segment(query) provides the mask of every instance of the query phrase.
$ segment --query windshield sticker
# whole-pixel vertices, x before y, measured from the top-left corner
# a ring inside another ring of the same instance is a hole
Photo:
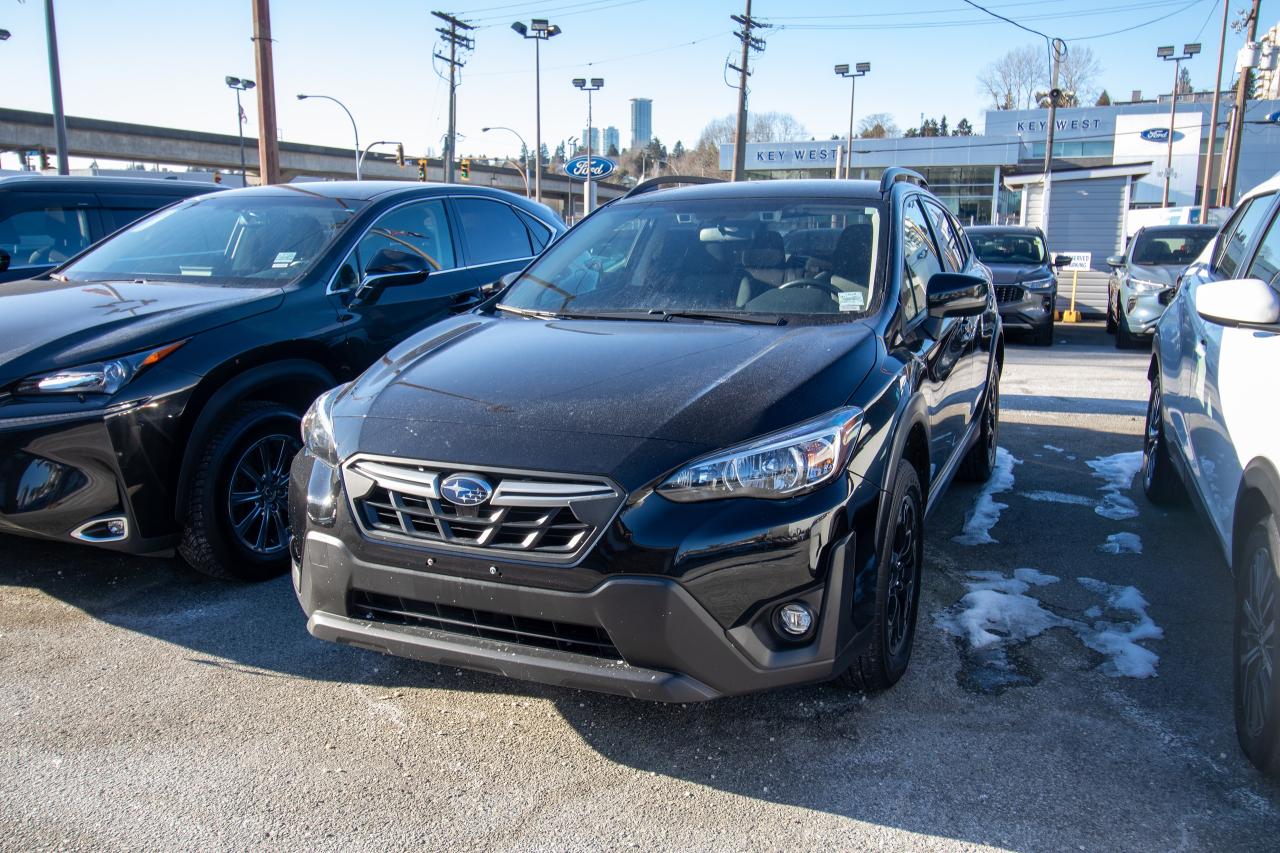
[[[296,256],[296,252],[279,252],[276,256],[272,264],[272,268],[287,268],[294,260]]]
[[[838,297],[838,301],[839,311],[843,312],[862,311],[865,306],[865,295],[859,291],[854,291],[850,292],[841,292]]]

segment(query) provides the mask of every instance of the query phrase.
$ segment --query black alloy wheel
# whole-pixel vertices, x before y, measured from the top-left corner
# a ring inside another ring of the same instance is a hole
[[[979,434],[974,444],[966,454],[957,472],[960,479],[973,482],[985,482],[990,478],[996,466],[999,432],[1000,400],[999,384],[1000,374],[997,367],[993,365],[988,379],[983,407],[979,417]]]
[[[1246,542],[1236,570],[1236,602],[1234,648],[1234,700],[1237,735],[1242,749],[1251,762],[1265,773],[1280,774],[1280,674],[1276,669],[1280,652],[1280,565],[1280,539],[1275,516],[1269,513],[1255,524]]]
[[[288,506],[289,466],[301,444],[295,435],[272,433],[260,438],[245,450],[232,471],[227,498],[227,510],[234,535],[245,548],[253,553],[268,557],[281,553],[287,547],[289,537]]]
[[[899,504],[898,515],[893,534],[893,543],[890,560],[889,583],[885,613],[885,637],[890,656],[901,655],[909,633],[913,629],[919,582],[921,527],[917,503],[905,495]]]

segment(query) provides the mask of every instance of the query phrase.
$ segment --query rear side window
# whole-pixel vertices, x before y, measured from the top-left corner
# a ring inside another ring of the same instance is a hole
[[[469,263],[476,265],[529,257],[535,254],[530,237],[529,230],[509,205],[488,199],[458,198],[454,200],[470,252]]]
[[[1232,278],[1236,277],[1248,248],[1264,223],[1264,218],[1271,205],[1274,196],[1268,195],[1250,200],[1245,208],[1238,212],[1224,230],[1215,265],[1215,270],[1225,278]]]
[[[534,252],[539,254],[546,246],[554,234],[552,230],[534,217],[522,211],[517,210],[518,215],[527,228]]]
[[[55,265],[67,260],[92,243],[89,209],[82,207],[71,207],[50,203],[37,206],[13,205],[0,213],[0,249],[9,254],[11,267],[16,268]]]

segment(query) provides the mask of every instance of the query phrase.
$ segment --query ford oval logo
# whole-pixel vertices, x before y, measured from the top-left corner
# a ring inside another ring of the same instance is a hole
[[[1168,128],[1156,128],[1151,128],[1141,131],[1139,135],[1143,140],[1160,143],[1168,143],[1170,132]],[[1185,137],[1183,133],[1175,130],[1173,133],[1173,140],[1178,141]]]
[[[589,169],[591,178],[597,179],[607,176],[615,170],[616,164],[607,158],[595,156],[591,157],[588,166],[588,159],[585,155],[569,159],[563,166],[565,174],[572,178],[585,179]]]
[[[454,474],[445,479],[440,486],[441,493],[445,499],[454,504],[464,506],[476,506],[489,500],[493,493],[493,488],[488,482],[479,476],[463,474]]]

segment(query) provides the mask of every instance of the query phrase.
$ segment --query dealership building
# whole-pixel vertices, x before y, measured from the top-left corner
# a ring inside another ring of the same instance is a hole
[[[1098,107],[1059,109],[1056,114],[1048,235],[1051,250],[1092,252],[1092,271],[1081,276],[1082,308],[1095,314],[1105,309],[1106,257],[1123,250],[1129,210],[1161,206],[1167,171],[1171,206],[1199,205],[1203,194],[1211,92],[1179,97],[1173,136],[1172,168],[1165,168],[1169,156],[1170,98]],[[1048,109],[987,112],[982,135],[853,140],[852,177],[877,179],[888,166],[906,166],[922,173],[932,189],[965,224],[1017,223],[1038,224],[1048,120]],[[746,166],[752,178],[833,177],[844,152],[845,139],[775,143],[747,143]],[[1280,108],[1280,100],[1248,102],[1238,169],[1237,196],[1280,170],[1280,126],[1266,119]],[[1225,92],[1220,108],[1214,172],[1216,187],[1231,99]],[[732,169],[733,145],[721,146],[721,169]]]

